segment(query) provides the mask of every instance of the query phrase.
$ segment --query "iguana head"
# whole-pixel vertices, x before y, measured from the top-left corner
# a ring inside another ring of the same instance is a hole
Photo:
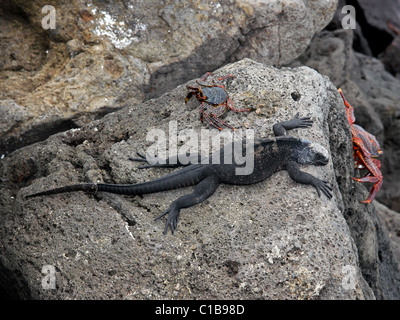
[[[296,149],[295,147],[294,156],[296,160],[299,164],[308,164],[320,166],[328,164],[329,160],[329,153],[324,147],[319,144],[311,142],[307,140],[301,140],[301,144]]]

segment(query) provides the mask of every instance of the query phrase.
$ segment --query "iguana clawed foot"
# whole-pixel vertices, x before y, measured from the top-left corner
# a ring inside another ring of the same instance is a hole
[[[174,203],[172,203],[169,208],[153,220],[155,221],[159,220],[159,219],[168,214],[168,216],[163,233],[166,235],[168,230],[169,226],[173,235],[177,227],[177,225],[179,221],[180,210],[178,209]]]
[[[316,179],[312,181],[312,185],[314,186],[317,191],[319,197],[321,197],[321,190],[330,200],[332,197],[332,188],[327,181],[318,179],[319,178],[314,178]]]

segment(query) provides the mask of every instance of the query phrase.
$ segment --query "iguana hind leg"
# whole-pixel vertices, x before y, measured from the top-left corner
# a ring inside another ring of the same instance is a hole
[[[179,220],[180,209],[190,207],[195,205],[201,203],[213,194],[219,185],[219,182],[217,178],[213,176],[209,176],[196,185],[194,189],[193,193],[185,195],[172,202],[169,208],[155,219],[155,221],[168,214],[168,218],[166,222],[164,230],[164,234],[166,234],[170,226],[172,234],[174,233],[177,227]]]

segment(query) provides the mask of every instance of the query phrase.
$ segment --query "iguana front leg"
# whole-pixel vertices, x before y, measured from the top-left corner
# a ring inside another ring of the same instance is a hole
[[[319,197],[321,197],[321,190],[330,200],[332,197],[332,189],[329,185],[327,181],[321,180],[308,173],[301,171],[298,164],[297,163],[292,161],[287,164],[287,170],[291,179],[297,182],[302,184],[311,185],[315,187],[318,193]]]
[[[155,219],[156,221],[168,213],[168,218],[166,222],[164,230],[164,234],[166,234],[170,226],[172,234],[173,234],[177,227],[179,220],[180,209],[189,207],[193,206],[202,202],[212,195],[215,191],[219,185],[218,178],[213,176],[209,176],[196,185],[194,189],[193,193],[185,195],[172,202],[169,208]]]
[[[191,164],[201,163],[202,157],[200,154],[193,154],[187,153],[184,155],[179,155],[163,160],[164,163],[155,163],[153,164],[149,163],[149,160],[143,153],[137,151],[137,156],[138,154],[139,158],[129,158],[129,160],[133,161],[142,162],[146,162],[147,164],[140,166],[139,169],[156,167],[159,168],[173,168],[190,165]],[[189,163],[183,163],[182,164],[181,159],[187,159]]]
[[[306,128],[312,126],[313,122],[310,117],[307,117],[299,118],[299,113],[297,113],[294,119],[288,121],[284,121],[276,123],[273,127],[273,129],[275,136],[286,136],[287,131],[298,128]]]

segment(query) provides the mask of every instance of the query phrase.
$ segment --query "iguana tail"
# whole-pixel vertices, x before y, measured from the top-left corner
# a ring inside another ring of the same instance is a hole
[[[25,196],[27,198],[45,195],[49,195],[77,191],[92,192],[102,191],[112,193],[130,195],[139,195],[164,191],[196,185],[198,183],[206,177],[205,167],[200,165],[192,165],[160,178],[143,183],[133,184],[105,184],[101,183],[97,184],[79,184],[62,187],[49,190]]]
[[[45,195],[49,195],[62,193],[78,191],[91,192],[95,192],[99,189],[97,184],[77,184],[75,185],[71,185],[63,187],[57,188],[36,193],[25,196],[25,198],[27,198]]]

